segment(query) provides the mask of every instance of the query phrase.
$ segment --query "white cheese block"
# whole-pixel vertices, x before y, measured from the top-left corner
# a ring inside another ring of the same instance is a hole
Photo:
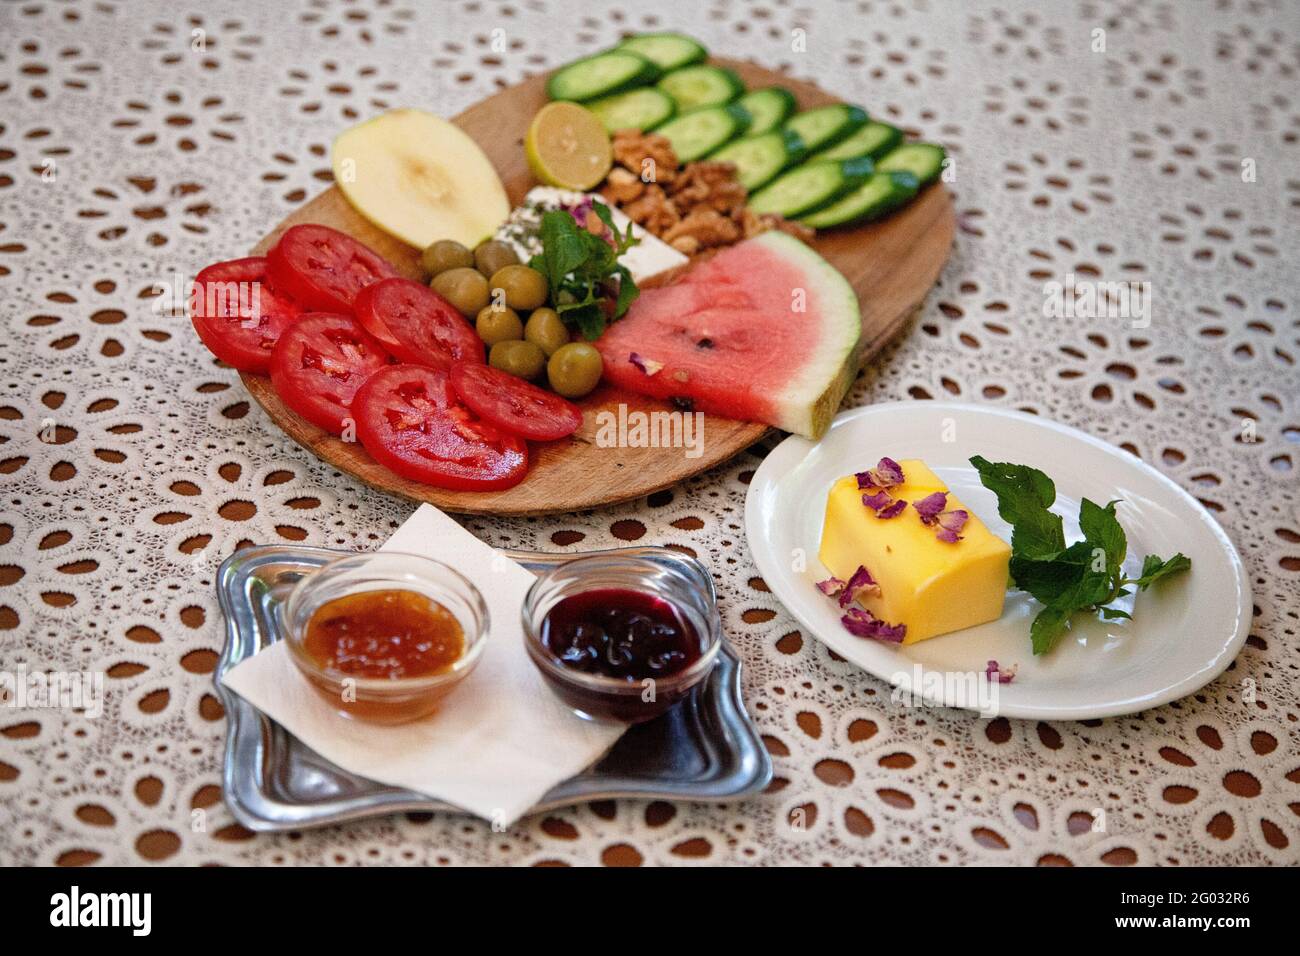
[[[590,199],[605,202],[601,197],[552,187],[538,186],[528,192],[521,205],[515,208],[493,238],[512,245],[523,262],[527,263],[532,256],[541,252],[540,227],[541,216],[545,211],[575,207]],[[638,283],[649,277],[687,263],[688,258],[636,224],[632,224],[633,233],[640,241],[621,256],[619,261],[626,266]],[[613,224],[624,233],[631,221],[618,209],[610,207]]]

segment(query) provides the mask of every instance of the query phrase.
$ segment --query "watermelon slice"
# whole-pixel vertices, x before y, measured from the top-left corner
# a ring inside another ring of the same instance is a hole
[[[618,387],[723,417],[765,423],[813,439],[823,434],[857,372],[862,329],[857,295],[844,277],[805,243],[774,230],[731,247],[691,270],[675,285],[643,291],[624,318],[612,324],[595,346],[602,354],[605,378]]]

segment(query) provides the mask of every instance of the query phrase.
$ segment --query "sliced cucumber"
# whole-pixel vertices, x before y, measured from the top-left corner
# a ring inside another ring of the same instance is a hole
[[[940,175],[947,152],[938,145],[927,143],[909,143],[898,147],[885,155],[879,162],[877,168],[882,171],[891,171],[900,170],[912,173],[918,181],[920,187],[926,186]]]
[[[704,61],[708,55],[707,49],[693,39],[680,33],[660,32],[639,34],[625,39],[616,48],[630,50],[643,56],[655,63],[660,69],[666,72]]]
[[[680,112],[706,107],[729,103],[744,92],[744,85],[737,74],[728,69],[707,65],[696,65],[669,72],[659,80],[658,87],[674,99]]]
[[[836,104],[800,112],[786,122],[786,127],[795,131],[809,150],[815,152],[828,147],[846,138],[868,122],[868,116],[861,108],[848,104]]]
[[[871,159],[859,158],[845,161],[822,161],[803,164],[780,176],[749,199],[748,206],[754,213],[776,213],[788,219],[798,218],[830,204],[865,181],[874,170]]]
[[[677,109],[673,99],[655,87],[641,87],[584,104],[602,121],[608,131],[612,133],[621,129],[634,128],[643,131],[650,130],[671,118]]]
[[[750,135],[729,144],[710,156],[711,160],[734,163],[737,168],[737,179],[748,191],[753,192],[772,180],[783,170],[801,159],[805,153],[803,146],[797,135],[791,131],[779,129],[755,136]]]
[[[782,87],[773,86],[749,92],[739,99],[738,103],[750,113],[753,119],[750,129],[750,135],[755,136],[769,132],[781,126],[796,110],[796,101],[793,93]]]
[[[876,172],[861,185],[830,204],[799,219],[803,224],[817,229],[879,219],[908,202],[918,191],[918,181],[912,173],[900,170],[891,172]]]
[[[890,151],[902,142],[902,134],[900,130],[887,124],[871,121],[866,124],[835,145],[828,148],[817,154],[816,159],[841,160],[865,156],[875,159]]]
[[[699,159],[705,156],[744,133],[750,123],[749,115],[735,103],[724,106],[707,107],[679,114],[656,130],[656,134],[667,137],[679,161],[684,163]]]
[[[548,96],[553,100],[586,101],[650,83],[659,75],[659,67],[644,57],[630,51],[615,49],[578,60],[560,69],[549,77],[546,87]]]

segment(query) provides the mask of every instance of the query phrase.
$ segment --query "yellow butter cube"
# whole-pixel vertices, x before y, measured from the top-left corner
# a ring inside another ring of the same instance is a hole
[[[990,532],[979,518],[950,493],[945,510],[967,510],[969,517],[956,544],[938,540],[935,526],[924,525],[912,504],[937,491],[949,491],[939,478],[920,460],[900,461],[906,482],[887,489],[891,497],[905,499],[909,506],[894,518],[880,519],[862,500],[863,493],[853,475],[837,480],[828,495],[819,556],[822,564],[836,577],[847,582],[860,565],[866,568],[879,585],[879,594],[860,593],[859,604],[882,622],[907,625],[903,643],[909,644],[1000,618],[1008,582],[1010,546]]]

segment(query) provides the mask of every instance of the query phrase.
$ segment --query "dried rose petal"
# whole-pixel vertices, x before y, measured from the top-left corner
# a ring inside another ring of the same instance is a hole
[[[833,576],[825,580],[817,582],[816,586],[820,589],[823,594],[827,596],[835,596],[844,590],[846,586],[846,582]]]
[[[1006,684],[1011,682],[1014,678],[1018,669],[1018,665],[1012,665],[1006,669],[1002,669],[996,660],[989,660],[986,669],[986,678],[990,681],[996,681],[1001,684]]]
[[[846,586],[839,596],[839,607],[845,607],[857,599],[860,593],[864,592],[879,595],[880,589],[878,584],[864,566],[859,566],[849,580]]]
[[[954,532],[960,532],[969,520],[969,513],[964,510],[952,510],[941,513],[938,518],[938,522],[941,527]]]
[[[663,363],[644,358],[637,353],[634,352],[629,354],[629,362],[645,374],[649,376],[655,375],[664,367]]]
[[[925,526],[939,526],[935,537],[947,543],[955,543],[961,540],[960,533],[969,519],[969,513],[961,509],[949,511],[944,510],[947,502],[947,492],[935,492],[920,501],[913,502],[913,506]]]
[[[882,457],[876,467],[856,474],[859,488],[885,488],[904,483],[905,478],[901,466],[891,458]]]
[[[878,518],[887,519],[897,516],[906,508],[907,502],[901,498],[897,500],[890,498],[888,494],[883,491],[879,491],[874,494],[862,495],[862,503],[873,510]]]
[[[938,539],[949,543],[955,543],[961,540],[960,533],[969,519],[969,513],[963,510],[956,510],[942,512],[937,519],[940,529],[937,533]]]
[[[845,629],[856,636],[894,643],[902,643],[906,632],[906,625],[891,625],[877,619],[863,608],[853,607],[840,619]]]
[[[907,506],[907,502],[902,499],[898,499],[889,506],[876,512],[876,516],[881,519],[888,519],[898,516]]]
[[[913,506],[919,515],[923,523],[927,525],[932,524],[945,509],[948,495],[944,492],[935,492],[919,501],[913,502]]]

